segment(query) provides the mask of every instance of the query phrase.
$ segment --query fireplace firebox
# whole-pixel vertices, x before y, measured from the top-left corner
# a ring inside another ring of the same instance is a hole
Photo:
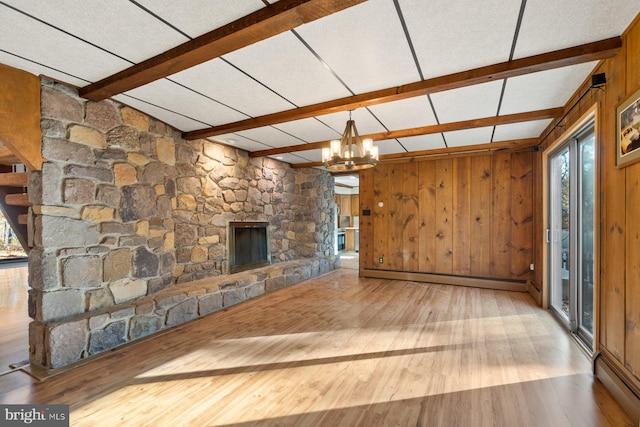
[[[268,222],[229,222],[229,267],[230,273],[234,273],[261,267],[265,266],[270,264],[270,254]]]

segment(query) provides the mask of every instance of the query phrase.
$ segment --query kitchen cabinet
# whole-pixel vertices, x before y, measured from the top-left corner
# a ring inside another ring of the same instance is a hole
[[[337,195],[336,198],[336,203],[338,204],[340,211],[339,215],[344,216],[351,216],[351,196],[349,195]]]
[[[350,215],[353,216],[358,216],[359,214],[359,195],[351,195],[350,203],[351,205]]]
[[[346,251],[355,251],[355,229],[351,228],[349,228],[344,231],[346,231],[345,248]]]

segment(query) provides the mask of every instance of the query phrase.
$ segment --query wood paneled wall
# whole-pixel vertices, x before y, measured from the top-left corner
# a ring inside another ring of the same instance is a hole
[[[375,168],[360,172],[360,210],[370,210],[371,215],[360,217],[360,250],[361,268],[385,270],[467,276],[512,280],[528,280],[531,274],[529,267],[533,260],[533,152],[510,153],[381,164]]]
[[[568,128],[596,103],[599,107],[596,122],[598,154],[600,201],[600,271],[598,295],[599,305],[597,313],[599,348],[606,360],[635,392],[640,394],[640,162],[624,168],[616,168],[616,107],[640,88],[640,14],[623,35],[623,47],[616,57],[602,61],[592,74],[605,73],[607,81],[604,90],[590,89],[591,75],[567,104],[565,110],[574,105],[581,95],[588,93],[567,116],[560,126],[552,130],[554,121],[543,135],[551,131],[550,135],[542,141],[544,147],[550,146]],[[542,263],[542,218],[537,215],[534,227],[536,237],[534,250],[537,262]],[[536,180],[535,192],[536,198],[541,200],[542,190],[540,180]],[[541,173],[541,156],[536,156],[534,173]],[[543,286],[543,278],[538,270],[534,278],[537,287]]]

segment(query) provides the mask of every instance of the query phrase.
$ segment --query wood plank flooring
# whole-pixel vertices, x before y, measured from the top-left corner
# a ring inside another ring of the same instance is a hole
[[[592,374],[589,361],[548,312],[538,308],[527,294],[399,281],[357,278],[358,271],[344,268],[323,276],[252,300],[192,322],[141,343],[110,352],[107,356],[39,383],[20,371],[0,377],[0,403],[65,403],[71,406],[71,424],[75,426],[298,426],[632,426],[629,419]]]
[[[28,360],[28,334],[27,330],[29,321],[27,305],[28,277],[27,267],[26,263],[11,263],[0,265],[0,374],[10,370],[9,365]]]

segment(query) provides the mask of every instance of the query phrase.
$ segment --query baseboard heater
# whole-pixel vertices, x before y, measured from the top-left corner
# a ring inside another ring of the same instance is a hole
[[[428,273],[408,272],[386,270],[368,269],[361,269],[359,274],[363,277],[377,278],[423,282],[471,287],[520,292],[527,292],[527,281],[508,280],[492,279],[466,276],[448,275]]]
[[[619,371],[615,363],[610,361],[610,357],[603,353],[599,353],[594,360],[594,374],[605,387],[633,421],[640,426],[640,390],[630,384]]]

